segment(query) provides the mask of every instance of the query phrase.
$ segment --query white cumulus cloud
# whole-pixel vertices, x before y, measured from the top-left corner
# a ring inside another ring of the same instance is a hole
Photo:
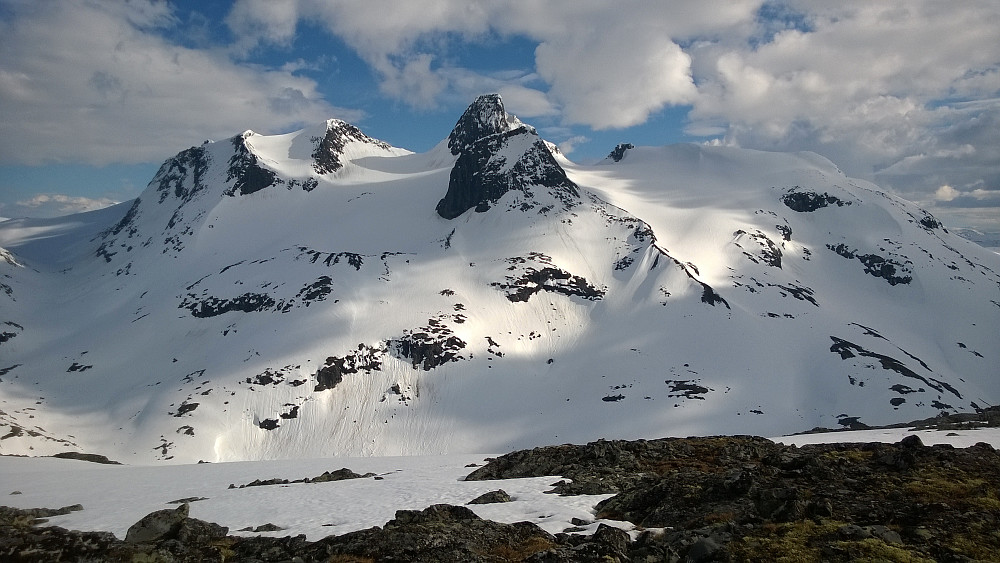
[[[0,122],[0,163],[37,164],[59,162],[80,162],[95,164],[157,160],[209,137],[220,138],[248,128],[271,133],[337,115],[350,119],[360,117],[358,113],[337,110],[322,98],[312,80],[281,70],[237,64],[221,50],[187,48],[170,43],[162,35],[163,29],[175,24],[166,3],[141,0],[127,2],[61,2],[57,10],[48,2],[10,1],[4,5],[15,16],[0,25],[0,103],[5,117]]]

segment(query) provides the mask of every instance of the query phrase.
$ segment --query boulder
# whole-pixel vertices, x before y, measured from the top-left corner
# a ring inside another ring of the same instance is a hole
[[[502,489],[497,490],[488,492],[483,494],[468,502],[467,504],[481,504],[504,503],[513,501],[509,494]]]
[[[167,509],[155,511],[147,515],[131,526],[127,531],[125,541],[129,543],[152,543],[164,539],[176,537],[181,525],[189,515],[189,503],[183,503],[175,509]]]

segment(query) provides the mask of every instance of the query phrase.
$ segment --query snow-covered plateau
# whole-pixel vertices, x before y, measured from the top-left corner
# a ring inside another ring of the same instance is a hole
[[[139,198],[107,209],[53,219],[8,219],[0,227],[0,454],[37,455],[71,451],[98,453],[129,464],[126,482],[161,479],[149,464],[448,454],[471,454],[598,439],[728,434],[781,435],[810,429],[893,423],[990,407],[1000,395],[1000,256],[953,234],[931,214],[865,181],[849,178],[822,156],[691,145],[617,148],[607,160],[588,166],[572,163],[506,111],[496,95],[478,98],[438,147],[420,154],[387,145],[336,119],[286,135],[244,134],[186,149],[165,162]],[[231,479],[213,465],[179,469],[212,483]],[[392,471],[395,460],[352,461],[354,471]],[[306,477],[319,466],[272,460],[291,476]],[[423,470],[458,476],[445,459],[423,458]],[[60,461],[43,460],[30,470],[57,476]],[[299,529],[310,535],[335,522],[312,518]],[[135,520],[131,512],[105,523],[113,531]],[[208,500],[192,510],[216,510]]]

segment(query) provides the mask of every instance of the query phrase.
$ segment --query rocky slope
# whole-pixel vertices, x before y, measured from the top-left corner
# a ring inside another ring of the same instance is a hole
[[[383,526],[309,542],[303,537],[237,537],[221,526],[188,517],[187,504],[153,513],[131,527],[124,541],[107,533],[70,531],[39,526],[37,519],[80,507],[51,510],[0,509],[0,551],[13,561],[134,560],[183,561],[222,560],[251,561],[693,561],[989,561],[1000,551],[1000,538],[996,531],[1000,509],[1000,454],[986,443],[963,449],[941,446],[926,447],[914,435],[896,444],[834,444],[791,447],[752,437],[720,437],[631,441],[600,441],[578,446],[553,446],[509,453],[472,472],[467,479],[502,479],[529,476],[563,475],[566,479],[556,482],[552,493],[611,492],[616,494],[595,506],[596,517],[626,520],[638,526],[632,534],[603,524],[589,537],[572,528],[553,535],[528,522],[504,524],[484,520],[463,506],[434,505],[422,510],[402,510]],[[500,490],[469,501],[471,503],[510,501]]]

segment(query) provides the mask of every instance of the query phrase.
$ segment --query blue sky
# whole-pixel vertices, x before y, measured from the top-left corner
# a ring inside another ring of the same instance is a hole
[[[164,159],[206,139],[221,139],[247,130],[281,134],[334,116],[355,123],[370,135],[411,150],[424,151],[446,136],[465,106],[481,93],[500,91],[508,108],[579,162],[602,158],[619,142],[647,145],[705,142],[769,150],[813,150],[831,159],[849,175],[869,180],[927,207],[950,225],[1000,231],[1000,3],[988,0],[939,3],[933,0],[816,2],[795,0],[654,1],[514,0],[474,3],[455,0],[237,0],[233,1],[65,0],[58,5],[34,0],[0,0],[0,193],[0,216],[49,216],[91,209],[138,196]]]

